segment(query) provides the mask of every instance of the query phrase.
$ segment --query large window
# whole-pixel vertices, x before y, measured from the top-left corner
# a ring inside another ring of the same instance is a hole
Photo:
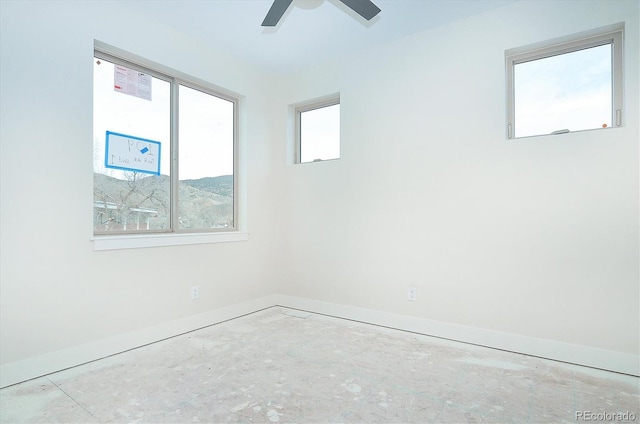
[[[305,104],[296,108],[296,163],[315,162],[340,158],[340,97],[334,96],[327,100],[317,101]]]
[[[596,129],[604,129],[622,125],[622,51],[623,29],[621,24],[560,40],[553,40],[540,45],[510,50],[506,52],[507,71],[508,113],[507,133],[509,138],[515,138]]]
[[[177,233],[227,231],[236,229],[235,184],[236,100],[216,91],[202,83],[137,64],[97,50],[94,56],[93,202],[95,234],[142,233]]]

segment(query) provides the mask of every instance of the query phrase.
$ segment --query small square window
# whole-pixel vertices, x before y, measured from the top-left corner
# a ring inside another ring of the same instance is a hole
[[[607,28],[594,34],[576,36],[560,41],[556,40],[530,48],[513,49],[506,52],[508,104],[508,138],[516,138],[622,126],[622,28],[619,24],[616,28]]]
[[[307,105],[296,108],[296,155],[297,153],[296,163],[305,163],[336,159],[340,159],[340,107],[339,98],[332,98],[331,100]]]

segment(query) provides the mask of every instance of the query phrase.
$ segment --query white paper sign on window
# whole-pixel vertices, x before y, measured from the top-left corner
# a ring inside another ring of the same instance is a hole
[[[120,92],[148,100],[151,100],[152,77],[147,74],[118,65],[115,65],[114,70],[114,89],[116,92]]]

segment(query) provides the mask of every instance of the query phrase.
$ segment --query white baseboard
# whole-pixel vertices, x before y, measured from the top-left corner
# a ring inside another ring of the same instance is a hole
[[[406,331],[503,350],[584,366],[636,376],[640,376],[640,356],[631,354],[543,339],[443,322],[338,304],[291,296],[279,295],[277,301],[279,306],[303,310]]]
[[[232,305],[211,311],[177,320],[95,341],[5,364],[0,366],[0,388],[8,386],[82,364],[103,358],[204,327],[231,319],[263,309],[274,306],[276,302],[276,296],[271,295],[241,303]]]
[[[344,305],[297,297],[281,295],[271,295],[147,328],[5,364],[0,366],[0,388],[8,386],[106,357],[204,327],[218,323],[273,306],[282,306],[406,331],[493,348],[636,376],[640,376],[640,356],[636,355],[495,331]]]

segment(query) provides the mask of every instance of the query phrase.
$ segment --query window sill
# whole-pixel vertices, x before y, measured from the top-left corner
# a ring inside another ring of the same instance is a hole
[[[577,130],[569,131],[571,130],[563,131],[559,131],[555,133],[537,134],[508,138],[506,139],[512,141],[525,140],[534,138],[551,137],[560,137],[569,134],[585,133],[603,131],[609,131],[625,127],[622,125],[613,126],[604,128],[594,128]]]
[[[92,237],[94,251],[160,247],[200,244],[206,244],[228,242],[247,241],[249,238],[249,234],[245,232],[225,232],[221,233],[161,234],[98,236]]]

